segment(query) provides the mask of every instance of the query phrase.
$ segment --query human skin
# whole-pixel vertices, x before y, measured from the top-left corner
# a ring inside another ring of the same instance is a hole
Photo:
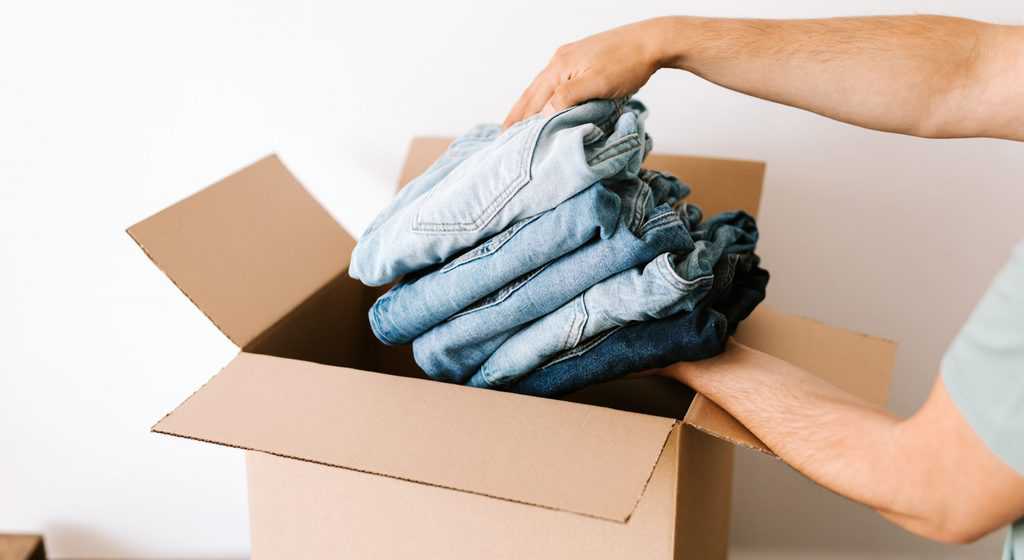
[[[732,90],[806,110],[860,127],[930,138],[985,137],[1024,141],[1024,28],[937,16],[897,16],[806,20],[748,20],[682,17],[656,18],[616,28],[561,47],[509,112],[505,127],[540,111],[551,112],[594,98],[612,98],[632,95],[659,69],[682,69]],[[1024,516],[1024,478],[992,453],[959,413],[939,375],[925,404],[909,418],[901,419],[866,403],[798,367],[732,341],[725,353],[706,361],[676,364],[656,372],[692,386],[740,420],[781,458],[808,477],[839,494],[868,505],[893,522],[914,533],[942,542],[971,542]]]
[[[635,93],[659,69],[682,69],[732,90],[814,112],[857,126],[924,137],[986,137],[1024,140],[1024,27],[999,25],[943,16],[895,16],[804,20],[755,20],[678,17],[655,18],[616,28],[560,47],[513,107],[505,121],[506,126],[542,110],[555,111],[594,98],[615,98]]]

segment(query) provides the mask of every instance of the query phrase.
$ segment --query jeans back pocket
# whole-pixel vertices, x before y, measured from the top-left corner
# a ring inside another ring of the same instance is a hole
[[[412,231],[437,234],[471,232],[480,230],[530,181],[532,156],[541,133],[549,119],[538,118],[518,128],[509,129],[492,144],[469,157],[425,195],[412,225]]]

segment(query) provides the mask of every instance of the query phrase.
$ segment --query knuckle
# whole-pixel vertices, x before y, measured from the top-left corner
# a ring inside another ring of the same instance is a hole
[[[554,60],[564,60],[571,55],[575,48],[575,43],[567,43],[560,46],[556,49],[554,54],[552,58]]]

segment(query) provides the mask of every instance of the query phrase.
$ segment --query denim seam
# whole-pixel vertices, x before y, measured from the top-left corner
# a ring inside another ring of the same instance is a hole
[[[595,128],[589,132],[585,134],[581,140],[584,146],[587,146],[594,143],[598,141],[605,136],[605,133],[599,126],[595,125]]]
[[[518,168],[515,175],[503,189],[497,193],[493,200],[481,209],[477,218],[467,222],[448,223],[444,222],[430,222],[422,221],[423,210],[427,209],[433,194],[437,192],[436,187],[426,194],[412,226],[413,231],[442,233],[470,231],[477,230],[491,220],[487,216],[495,206],[507,202],[531,179],[529,171],[532,166],[532,154],[526,155],[527,147],[535,148],[544,127],[542,123],[535,131],[527,133],[531,135],[517,154]]]
[[[582,294],[575,299],[579,301],[574,303],[574,312],[573,317],[559,351],[560,352],[576,346],[578,344],[583,328],[589,320],[589,316],[585,301],[585,294]]]
[[[606,144],[602,149],[596,152],[586,159],[587,164],[592,167],[612,158],[637,149],[640,145],[638,138],[638,133],[633,132],[610,144]]]
[[[647,206],[653,196],[651,189],[647,188],[643,188],[637,197],[633,210],[633,214],[630,221],[629,226],[630,231],[635,231],[636,229],[641,228],[644,222]]]
[[[512,289],[494,300],[484,305],[469,308],[451,316],[446,322],[453,321],[461,317],[489,308],[504,302],[513,294],[527,284],[549,266],[553,260],[532,272]],[[504,289],[499,287],[499,290]]]
[[[641,225],[638,236],[643,237],[651,232],[666,226],[682,225],[682,222],[677,213],[670,209],[651,217]]]
[[[510,228],[498,234],[496,238],[504,236],[496,241],[490,240],[445,265],[440,271],[442,273],[447,273],[473,261],[492,256],[498,252],[522,230],[528,225],[542,216],[542,213],[521,221],[514,225]]]
[[[654,268],[664,280],[673,287],[680,292],[685,292],[693,287],[708,283],[708,281],[714,282],[714,274],[707,274],[691,280],[684,278],[677,273],[673,267],[669,265],[669,258],[659,259]]]
[[[551,116],[540,124],[525,143],[517,156],[519,167],[517,174],[503,190],[497,194],[495,198],[480,211],[479,217],[469,222],[454,223],[436,222],[421,222],[421,216],[430,200],[431,195],[438,191],[434,188],[424,196],[423,205],[417,213],[416,218],[412,225],[412,230],[425,233],[442,233],[476,231],[492,220],[522,188],[529,184],[532,179],[532,165],[538,143],[542,132],[553,119],[572,109],[568,108]]]
[[[613,105],[611,112],[610,110],[601,120],[594,123],[597,126],[603,131],[606,127],[611,127],[622,115],[622,111],[627,101],[623,98],[618,98],[611,101]]]
[[[376,304],[371,307],[370,319],[372,330],[376,333],[378,337],[384,344],[393,346],[398,344],[385,334],[379,308]]]
[[[620,326],[611,329],[601,334],[596,336],[589,341],[582,345],[578,345],[572,349],[560,355],[541,366],[538,370],[544,369],[563,361],[580,356],[588,352],[616,332],[623,328],[625,328]]]

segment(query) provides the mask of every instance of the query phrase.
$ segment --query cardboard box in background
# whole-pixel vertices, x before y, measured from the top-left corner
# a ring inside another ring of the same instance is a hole
[[[0,560],[46,560],[46,555],[45,548],[42,536],[38,535],[20,534],[0,534]]]
[[[409,347],[384,347],[371,334],[365,313],[382,290],[365,287],[347,276],[347,259],[355,243],[273,155],[131,227],[128,232],[174,283],[242,350],[235,359],[152,429],[156,432],[246,449],[253,558],[645,558],[725,558],[727,551],[733,443],[769,452],[759,440],[710,400],[666,379],[623,379],[590,387],[561,401],[451,385],[425,379],[412,360]],[[876,404],[884,404],[895,350],[893,343],[780,313],[763,304],[741,327],[736,337],[746,344],[791,361]],[[757,216],[765,165],[755,162],[652,154],[645,165],[677,175],[694,188],[690,201],[701,205],[707,215],[739,207]],[[414,139],[400,185],[421,172],[445,149],[448,139]]]

